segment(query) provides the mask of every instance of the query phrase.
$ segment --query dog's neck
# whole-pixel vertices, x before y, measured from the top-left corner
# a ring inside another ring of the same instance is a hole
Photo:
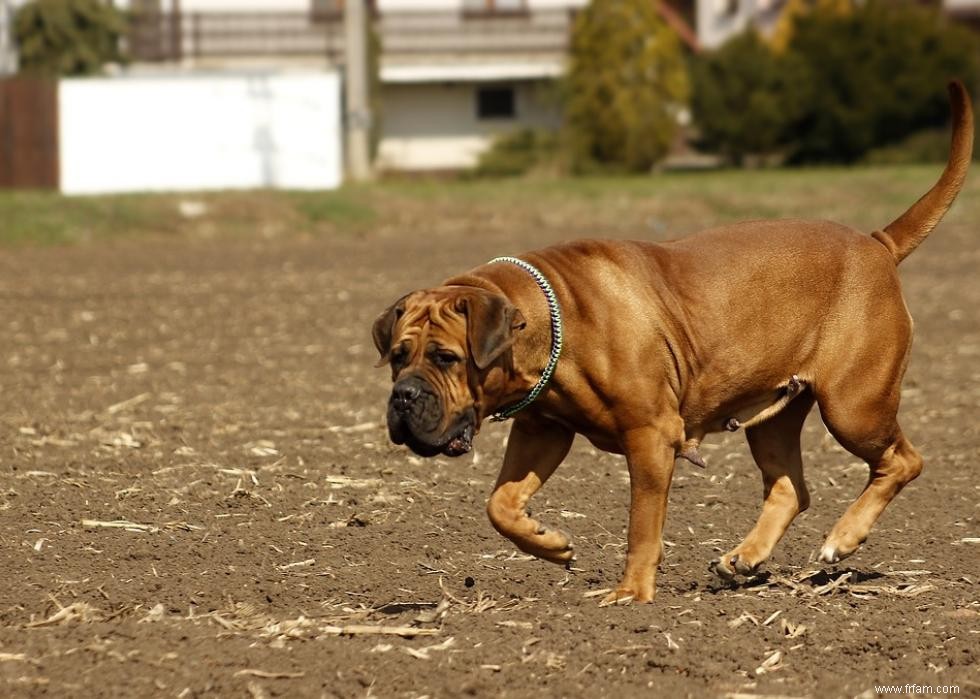
[[[451,278],[444,284],[475,287],[503,296],[520,311],[527,323],[523,328],[515,331],[516,335],[512,347],[486,370],[478,388],[481,420],[502,408],[522,400],[538,381],[549,359],[551,344],[551,319],[546,298],[530,276],[519,268],[508,265],[483,266],[478,271]],[[521,282],[508,284],[506,293],[496,279],[503,279],[506,274]]]

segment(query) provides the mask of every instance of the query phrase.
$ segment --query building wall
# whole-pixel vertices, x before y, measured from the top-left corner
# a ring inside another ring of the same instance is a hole
[[[409,11],[430,10],[457,11],[467,8],[488,8],[488,0],[376,0],[380,12],[393,11]],[[513,9],[526,8],[531,10],[540,9],[578,8],[587,4],[589,0],[493,0],[494,7],[498,9]]]
[[[703,48],[712,49],[724,43],[727,39],[751,26],[755,26],[765,33],[771,30],[778,15],[778,8],[782,5],[784,0],[697,0],[696,9],[696,29],[699,42]]]
[[[697,7],[697,33],[699,41],[704,48],[710,49],[719,46],[731,35],[739,32],[749,25],[750,15],[748,11],[748,3],[741,0],[698,0]]]
[[[423,170],[460,169],[474,166],[480,154],[489,147],[495,135],[525,127],[556,128],[560,121],[560,112],[553,96],[554,85],[549,81],[522,81],[509,84],[515,88],[516,116],[512,119],[478,119],[476,112],[476,89],[489,83],[433,83],[384,85],[382,93],[383,111],[382,132],[377,165],[382,170]]]
[[[980,0],[944,0],[944,5],[945,9],[952,11],[968,10],[978,12],[980,12]]]
[[[295,12],[310,10],[313,5],[313,0],[180,0],[180,7],[183,12],[226,11],[234,12],[255,11]],[[426,11],[430,10],[457,11],[467,7],[474,8],[487,6],[487,0],[376,0],[379,11]],[[584,6],[589,0],[494,0],[495,7],[502,9],[526,7],[530,9],[550,9],[566,7],[572,8]],[[173,0],[160,0],[161,7],[168,11]],[[125,7],[130,4],[129,0],[116,0],[117,7]]]
[[[70,194],[146,191],[256,188],[327,189],[341,184],[340,80],[335,72],[279,74],[194,74],[62,80],[59,86],[61,190]]]
[[[179,7],[182,12],[254,12],[283,12],[308,11],[311,7],[311,0],[179,0]],[[169,12],[173,8],[174,0],[159,0],[160,9],[165,12]],[[122,10],[135,3],[130,0],[114,0],[114,4]]]
[[[259,11],[291,12],[296,11],[307,11],[311,9],[311,0],[276,0],[272,2],[268,0],[180,0],[180,9],[185,12],[230,11],[238,12]],[[161,0],[161,4],[166,7],[168,0]]]
[[[13,41],[13,5],[7,0],[0,0],[0,76],[15,73],[17,69],[17,58]]]
[[[528,6],[533,9],[559,9],[565,7],[575,9],[583,7],[588,4],[588,0],[528,0]]]

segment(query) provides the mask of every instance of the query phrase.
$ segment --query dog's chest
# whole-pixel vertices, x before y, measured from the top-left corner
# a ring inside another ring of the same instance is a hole
[[[540,410],[539,413],[543,418],[556,423],[586,438],[592,445],[601,450],[616,454],[622,454],[623,450],[619,437],[609,417],[588,420],[580,419],[546,410]]]

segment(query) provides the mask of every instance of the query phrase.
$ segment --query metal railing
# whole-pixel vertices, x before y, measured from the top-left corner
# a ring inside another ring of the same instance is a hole
[[[343,25],[339,14],[321,15],[308,13],[251,12],[191,12],[187,13],[138,13],[131,17],[127,39],[129,52],[133,60],[143,62],[176,61],[186,58],[198,58],[257,56],[293,56],[314,55],[332,57],[342,53]]]
[[[138,13],[131,16],[127,39],[129,54],[136,62],[158,62],[208,58],[324,56],[329,59],[338,59],[343,53],[343,19],[339,13],[281,12],[189,12],[185,13]],[[572,17],[568,10],[485,12],[464,11],[460,12],[393,12],[374,15],[374,26],[381,39],[383,55],[386,59],[424,55],[470,54],[559,54],[567,49]]]
[[[563,53],[568,45],[572,15],[568,10],[526,11],[492,13],[465,11],[461,13],[434,12],[386,13],[380,16],[377,24],[385,57],[409,54],[464,54]]]

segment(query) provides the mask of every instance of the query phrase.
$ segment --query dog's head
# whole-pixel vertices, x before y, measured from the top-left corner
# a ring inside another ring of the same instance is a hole
[[[378,317],[373,326],[373,339],[382,359],[378,365],[391,364],[393,387],[387,410],[388,433],[395,444],[405,444],[417,454],[428,457],[440,454],[459,456],[469,451],[481,420],[485,414],[483,404],[486,380],[494,367],[500,366],[524,321],[519,311],[502,295],[474,287],[446,286],[414,292],[401,298]]]

